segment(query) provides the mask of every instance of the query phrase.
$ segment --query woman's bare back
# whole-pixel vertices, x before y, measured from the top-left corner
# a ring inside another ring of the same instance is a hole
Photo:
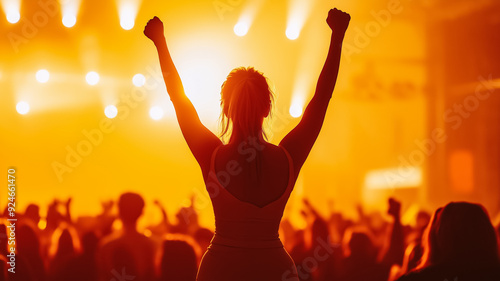
[[[263,207],[276,200],[284,193],[289,183],[289,165],[287,157],[283,149],[275,145],[268,143],[255,143],[249,142],[238,146],[229,144],[220,147],[217,152],[215,160],[215,172],[218,177],[219,181],[226,189],[230,193],[239,200],[250,203],[259,207]],[[234,167],[227,166],[231,162]],[[257,171],[258,176],[254,176]]]

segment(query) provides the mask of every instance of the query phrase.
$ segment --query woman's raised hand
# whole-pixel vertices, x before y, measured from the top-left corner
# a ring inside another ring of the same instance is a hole
[[[335,8],[329,11],[327,19],[327,23],[334,33],[337,33],[344,34],[349,24],[349,22],[351,18],[349,14]]]
[[[164,29],[162,21],[157,17],[155,16],[154,18],[150,19],[146,25],[144,30],[144,34],[155,43],[164,38]]]

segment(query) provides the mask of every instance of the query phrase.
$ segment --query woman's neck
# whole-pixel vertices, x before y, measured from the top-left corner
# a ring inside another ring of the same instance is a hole
[[[261,133],[250,135],[246,135],[238,131],[232,131],[230,139],[228,143],[230,145],[238,145],[244,143],[254,143],[261,144],[266,143],[262,131],[259,132]]]

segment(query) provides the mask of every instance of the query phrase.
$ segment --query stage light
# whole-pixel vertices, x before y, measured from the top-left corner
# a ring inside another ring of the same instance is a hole
[[[62,22],[64,26],[69,28],[73,27],[76,23],[76,17],[73,15],[67,14],[69,15],[64,15],[62,19]]]
[[[135,1],[129,1],[125,3],[123,3],[125,0],[120,1],[122,2],[119,6],[119,10],[120,26],[125,30],[129,30],[133,28],[135,24],[135,19],[137,14],[138,8],[138,3],[135,3]]]
[[[234,27],[234,32],[236,35],[241,37],[246,35],[249,29],[248,25],[242,22],[238,22]]]
[[[18,103],[17,102],[16,108],[17,112],[22,115],[23,115],[27,114],[30,110],[30,107],[28,103],[26,102],[22,101]]]
[[[264,2],[264,0],[254,0],[252,1],[246,1],[245,5],[242,9],[242,12],[238,20],[233,29],[234,33],[238,36],[245,36],[248,32],[255,18],[257,13]]]
[[[86,80],[89,85],[96,85],[99,81],[100,79],[99,74],[93,71],[89,71],[86,76]]]
[[[13,24],[17,23],[20,19],[20,13],[16,11],[8,11],[6,17],[8,22]]]
[[[286,34],[287,38],[291,40],[295,40],[299,37],[300,33],[300,30],[298,28],[294,27],[288,27],[286,30]]]
[[[304,80],[305,76],[299,76],[296,80],[294,87],[293,94],[292,92],[291,104],[289,109],[289,113],[293,118],[297,118],[301,116],[303,112],[305,103],[305,94],[303,93],[307,92],[306,88],[305,87]]]
[[[159,120],[163,117],[164,113],[162,108],[158,106],[155,106],[151,108],[149,112],[150,116],[153,120]]]
[[[62,18],[62,22],[65,27],[70,28],[74,26],[76,24],[77,20],[77,16],[81,0],[66,0],[64,1],[60,1],[61,7]]]
[[[132,80],[133,84],[137,87],[142,87],[145,83],[146,79],[144,75],[140,74],[135,74],[137,75],[134,75]]]
[[[104,111],[105,115],[107,118],[112,119],[116,117],[118,113],[117,107],[113,105],[107,105]]]
[[[3,9],[5,12],[7,21],[12,24],[19,22],[20,18],[20,16],[21,0],[1,0],[1,4]]]
[[[312,1],[293,0],[289,0],[289,9],[287,21],[287,26],[285,34],[291,40],[296,40],[299,36],[304,25],[311,11]]]
[[[290,107],[289,112],[292,117],[297,118],[301,116],[303,111],[303,109],[301,105],[297,102],[293,103],[292,103]]]
[[[135,23],[134,24],[134,20],[127,17],[120,20],[120,26],[125,30],[129,30],[133,28]]]
[[[37,70],[36,76],[36,80],[41,83],[45,83],[49,80],[50,76],[50,74],[47,70],[43,69],[42,69],[38,71]]]

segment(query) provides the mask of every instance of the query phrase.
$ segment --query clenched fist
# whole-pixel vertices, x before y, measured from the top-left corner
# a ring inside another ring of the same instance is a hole
[[[327,19],[327,23],[334,33],[339,33],[344,34],[349,24],[349,22],[351,18],[349,14],[335,8],[329,11]]]
[[[144,34],[155,43],[162,39],[164,35],[164,29],[162,21],[157,17],[155,16],[154,18],[150,19],[146,25],[144,30]]]

